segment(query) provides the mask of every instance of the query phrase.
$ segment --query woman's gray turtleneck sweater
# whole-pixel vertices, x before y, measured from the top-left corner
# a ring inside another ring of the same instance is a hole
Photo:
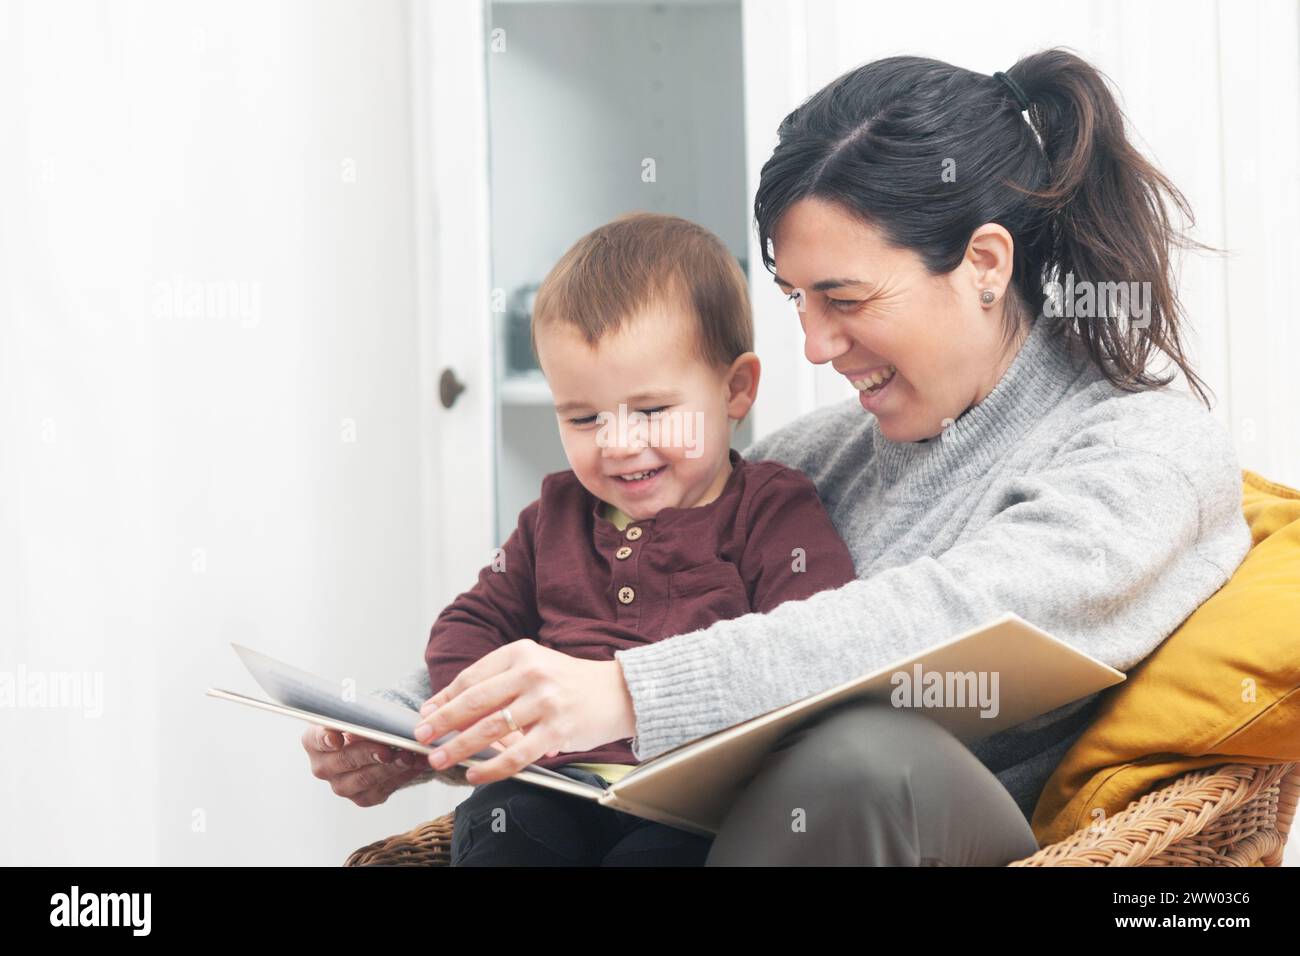
[[[1252,543],[1241,509],[1241,473],[1227,429],[1189,395],[1172,388],[1132,393],[1111,386],[1092,363],[1069,348],[1060,325],[1040,316],[995,388],[933,440],[901,443],[888,440],[855,397],[805,415],[743,451],[748,460],[775,459],[809,475],[855,561],[859,580],[802,600],[617,653],[633,701],[637,731],[632,750],[641,760],[906,657],[1010,611],[1118,670],[1130,671],[1230,577]],[[1092,716],[1095,694],[970,746],[1011,793],[1028,820],[1049,775]],[[378,695],[416,707],[430,694],[424,670]]]

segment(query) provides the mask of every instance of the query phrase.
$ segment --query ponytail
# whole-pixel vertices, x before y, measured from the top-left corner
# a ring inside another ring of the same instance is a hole
[[[1184,235],[1170,220],[1171,207],[1190,225],[1195,222],[1188,201],[1164,174],[1138,152],[1126,134],[1124,116],[1102,74],[1078,56],[1057,48],[1023,58],[1008,72],[1029,98],[1028,116],[1041,137],[1047,165],[1048,185],[1030,194],[1046,220],[1046,241],[1021,278],[1041,270],[1044,283],[1089,282],[1096,288],[1115,282],[1140,283],[1146,291],[1144,314],[1123,323],[1116,317],[1078,323],[1069,330],[1116,386],[1133,391],[1167,386],[1175,375],[1157,379],[1147,368],[1157,349],[1173,361],[1208,408],[1207,387],[1190,366],[1182,340],[1183,315],[1169,253],[1176,248],[1213,249]],[[1026,297],[1043,294],[1041,288],[1021,288]]]

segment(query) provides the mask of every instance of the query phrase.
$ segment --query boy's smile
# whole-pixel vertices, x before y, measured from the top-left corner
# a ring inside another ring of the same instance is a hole
[[[713,368],[697,355],[694,316],[674,306],[654,304],[636,313],[617,331],[604,336],[592,347],[576,327],[558,322],[536,332],[538,356],[555,400],[560,435],[570,465],[584,487],[599,499],[617,507],[635,520],[650,518],[665,508],[688,508],[707,504],[719,495],[730,473],[731,420],[742,419],[753,403],[758,381],[759,361],[751,351],[737,358],[729,368]]]

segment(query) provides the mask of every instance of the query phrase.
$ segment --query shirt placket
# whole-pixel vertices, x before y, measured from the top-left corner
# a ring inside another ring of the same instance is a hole
[[[643,598],[638,592],[639,556],[648,543],[650,536],[649,529],[637,524],[628,524],[621,534],[614,552],[612,583],[617,622],[633,628],[639,627]]]

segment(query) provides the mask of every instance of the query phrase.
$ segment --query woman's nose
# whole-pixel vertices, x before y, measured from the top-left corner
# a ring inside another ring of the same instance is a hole
[[[824,364],[844,354],[852,348],[852,341],[843,331],[835,320],[820,314],[815,306],[810,305],[800,316],[805,336],[805,356],[811,364]]]

